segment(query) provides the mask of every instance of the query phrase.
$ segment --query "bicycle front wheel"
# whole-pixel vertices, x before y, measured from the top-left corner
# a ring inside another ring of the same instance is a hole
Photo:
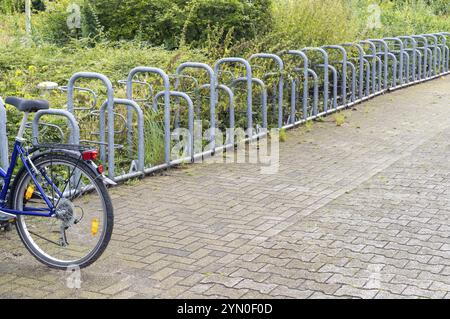
[[[113,207],[105,185],[101,179],[87,163],[74,157],[56,153],[42,156],[32,161],[38,172],[36,178],[50,202],[57,209],[54,217],[30,216],[18,216],[16,222],[17,231],[24,244],[31,254],[41,262],[53,268],[64,269],[71,267],[83,268],[95,262],[102,255],[110,240],[113,227]],[[48,209],[48,205],[33,179],[27,170],[23,169],[17,175],[11,191],[11,206],[18,211],[38,211]]]

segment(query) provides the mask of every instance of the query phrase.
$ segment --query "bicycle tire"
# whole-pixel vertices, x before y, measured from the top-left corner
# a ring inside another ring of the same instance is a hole
[[[102,196],[106,210],[106,226],[102,240],[96,245],[95,249],[76,263],[59,261],[49,258],[40,252],[33,244],[33,240],[29,238],[28,232],[24,228],[22,222],[22,216],[18,216],[15,223],[20,238],[27,249],[38,261],[52,268],[63,270],[76,266],[80,268],[84,268],[95,262],[103,253],[108,245],[112,235],[114,223],[113,208],[112,202],[105,185],[96,172],[85,162],[78,158],[76,158],[70,153],[66,154],[49,152],[42,156],[38,156],[32,163],[37,167],[49,162],[53,163],[60,162],[68,164],[72,164],[90,177]],[[22,187],[22,183],[27,180],[29,173],[23,166],[19,171],[15,179],[11,188],[10,199],[10,208],[18,210],[17,204],[19,201],[17,197],[22,195],[18,192]]]

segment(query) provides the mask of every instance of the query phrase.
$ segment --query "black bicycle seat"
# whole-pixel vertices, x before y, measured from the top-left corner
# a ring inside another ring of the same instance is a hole
[[[45,110],[50,108],[49,102],[45,100],[30,100],[14,97],[10,97],[6,98],[5,103],[11,105],[15,107],[20,111],[25,112],[36,112],[40,110]]]

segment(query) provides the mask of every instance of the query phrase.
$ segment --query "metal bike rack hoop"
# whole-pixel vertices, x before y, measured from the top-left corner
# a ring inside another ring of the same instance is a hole
[[[308,90],[309,64],[309,60],[307,56],[304,52],[297,50],[290,50],[288,51],[283,51],[278,55],[284,55],[284,54],[293,56],[298,57],[302,59],[304,65],[303,68],[304,84],[303,93],[303,110],[307,109],[308,101],[308,97],[309,93]],[[291,120],[291,124],[295,124],[296,120],[295,119],[296,108],[295,103],[295,99],[293,102],[291,97],[291,114],[290,116]]]
[[[108,119],[108,125],[114,125],[114,116],[113,112],[114,104],[114,91],[113,86],[109,78],[104,75],[99,73],[89,72],[80,72],[74,74],[70,79],[67,88],[68,100],[67,105],[68,111],[74,114],[74,96],[75,84],[77,80],[82,79],[89,79],[98,80],[102,81],[105,86],[107,90],[107,97]],[[108,150],[109,154],[108,159],[108,170],[115,171],[115,160],[114,137],[114,130],[111,128],[108,132]]]
[[[275,54],[261,53],[257,53],[250,56],[251,57],[247,60],[251,63],[252,60],[259,59],[270,59],[274,61],[278,66],[279,77],[278,90],[278,128],[281,128],[283,124],[283,101],[284,81],[284,77],[283,73],[284,69],[284,63],[282,59],[277,55]]]
[[[223,84],[220,84],[216,86],[216,91],[221,90],[225,92],[228,96],[229,102],[229,113],[230,119],[229,128],[235,128],[235,107],[234,94],[232,90],[227,86]],[[201,86],[201,89],[210,89],[210,84],[205,84]],[[216,94],[216,106],[219,100],[219,95],[217,91]]]
[[[342,66],[342,105],[346,105],[347,103],[347,78],[346,80],[347,74],[347,52],[344,47],[343,47],[339,45],[326,45],[321,47],[324,49],[333,49],[341,51],[343,57]]]
[[[358,88],[359,99],[362,100],[364,96],[363,94],[364,86],[364,60],[365,52],[363,48],[360,44],[356,43],[345,43],[341,45],[344,47],[353,47],[357,49],[358,50],[359,68],[359,90]]]
[[[127,106],[135,110],[138,120],[138,163],[137,167],[138,171],[144,173],[145,161],[144,134],[144,115],[142,110],[140,106],[134,101],[126,99],[114,99],[114,105],[122,105]],[[105,114],[108,105],[106,100],[100,108],[100,156],[103,162],[106,158],[105,141]],[[111,178],[115,178],[115,171],[108,171]],[[113,129],[115,128],[110,126],[108,129]],[[111,142],[109,140],[108,144]]]
[[[162,69],[151,67],[137,67],[131,70],[127,78],[127,100],[133,100],[132,94],[133,94],[132,90],[133,80],[134,76],[139,73],[147,73],[159,75],[162,78],[164,87],[164,105],[165,103],[164,112],[164,128],[165,158],[165,163],[168,164],[170,163],[170,141],[171,137],[170,126],[170,80],[168,76]],[[132,114],[130,109],[128,115],[128,125],[131,126],[132,124]],[[131,138],[129,136],[129,141]],[[130,129],[129,132],[130,135]]]
[[[317,52],[321,53],[323,57],[323,64],[319,65],[324,67],[324,91],[323,95],[324,99],[324,112],[327,112],[328,110],[329,87],[329,59],[328,54],[323,48],[317,47],[306,47],[308,48],[304,48],[300,51],[307,53],[308,51]]]
[[[38,144],[39,128],[39,121],[42,116],[47,115],[52,115],[65,117],[70,125],[71,130],[71,134],[70,143],[75,144],[79,144],[80,140],[80,132],[78,123],[74,115],[70,112],[66,110],[56,109],[50,109],[46,110],[41,110],[36,113],[32,122],[32,140],[33,144]]]
[[[252,83],[254,83],[260,86],[262,91],[261,96],[262,102],[262,125],[263,129],[268,127],[267,118],[267,95],[268,97],[267,89],[265,83],[261,80],[257,78],[252,78]],[[231,84],[231,88],[234,88],[238,83],[243,82],[247,82],[247,78],[246,77],[242,77],[234,80]]]
[[[205,70],[208,74],[210,82],[209,84],[210,94],[210,129],[211,137],[210,135],[212,146],[213,152],[215,148],[215,139],[216,117],[216,74],[212,68],[208,64],[202,63],[191,62],[187,62],[179,65],[176,70],[176,75],[179,76],[184,70],[188,68],[199,69]],[[175,86],[175,90],[178,90],[179,83],[179,79],[177,76]],[[185,96],[177,96],[182,98],[186,100]]]
[[[392,37],[387,37],[382,39],[388,43],[389,42],[393,42],[399,45],[400,51],[398,62],[399,62],[399,80],[401,86],[403,83],[403,63],[404,55],[403,57],[404,50],[404,46],[403,42],[400,38]]]
[[[229,58],[225,58],[218,60],[215,64],[214,71],[219,85],[219,79],[220,69],[223,64],[232,63],[236,63],[241,64],[245,67],[246,71],[246,76],[245,76],[247,84],[247,127],[248,137],[252,138],[253,134],[253,120],[252,116],[253,98],[252,86],[253,82],[252,69],[250,63],[246,60],[242,58],[231,57]]]
[[[188,129],[190,133],[190,137],[189,154],[190,160],[194,160],[194,149],[193,151],[194,143],[194,105],[191,98],[187,94],[183,92],[175,91],[169,91],[169,97],[176,97],[181,98],[185,100],[188,106]],[[157,109],[157,102],[159,98],[166,95],[165,90],[156,94],[154,98],[154,109]],[[169,166],[185,160],[183,160],[174,162],[170,160],[168,164]],[[169,113],[170,115],[170,111],[168,109]],[[167,113],[167,110],[164,112]]]

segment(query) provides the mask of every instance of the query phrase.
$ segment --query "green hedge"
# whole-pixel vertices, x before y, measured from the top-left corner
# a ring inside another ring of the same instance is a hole
[[[193,43],[201,47],[203,42],[207,41],[207,37],[212,34],[204,31],[206,30],[222,38],[223,39],[230,31],[232,38],[236,41],[254,39],[259,35],[264,34],[269,30],[271,23],[271,0],[257,0],[253,1],[243,0],[196,0],[191,2],[187,20],[184,27],[184,39],[189,43]]]
[[[0,5],[0,13],[5,14],[11,14],[17,12],[23,12],[25,7],[25,1],[23,0],[1,0]],[[45,1],[43,0],[32,0],[32,9],[35,11],[44,11],[46,7],[45,5]]]
[[[93,7],[100,23],[104,27],[109,40],[123,40],[138,39],[154,46],[163,46],[168,49],[175,49],[184,41],[189,44],[200,46],[212,35],[224,38],[229,32],[234,40],[253,39],[258,35],[267,31],[270,25],[271,13],[271,0],[177,0],[89,0]]]

